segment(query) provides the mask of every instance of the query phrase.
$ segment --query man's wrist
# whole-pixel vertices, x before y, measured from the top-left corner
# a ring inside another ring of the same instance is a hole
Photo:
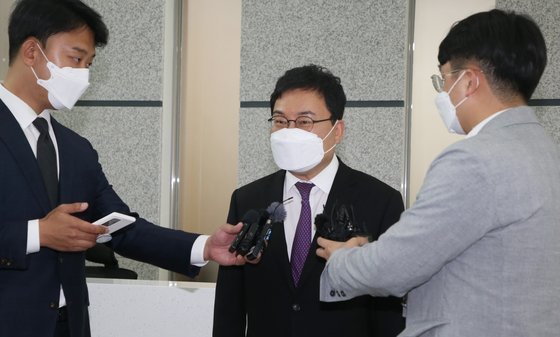
[[[40,239],[39,224],[39,220],[29,220],[28,223],[27,244],[26,253],[28,254],[35,253],[40,251]]]
[[[192,246],[191,250],[190,259],[190,264],[199,267],[206,265],[208,261],[205,257],[206,243],[209,237],[208,235],[200,235],[195,241]]]

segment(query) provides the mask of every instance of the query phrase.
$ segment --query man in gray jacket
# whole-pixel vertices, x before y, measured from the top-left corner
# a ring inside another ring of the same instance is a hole
[[[559,148],[546,133],[527,104],[546,66],[546,45],[538,27],[529,17],[509,12],[494,10],[473,15],[455,24],[440,45],[438,57],[441,75],[433,75],[432,80],[437,93],[436,104],[448,129],[453,133],[467,134],[467,138],[448,147],[432,163],[415,204],[401,216],[400,220],[375,242],[356,247],[357,242],[338,243],[319,238],[317,255],[329,259],[321,278],[321,300],[326,301],[341,301],[365,294],[376,296],[408,296],[406,329],[399,336],[445,337],[558,336],[560,329],[560,160]]]

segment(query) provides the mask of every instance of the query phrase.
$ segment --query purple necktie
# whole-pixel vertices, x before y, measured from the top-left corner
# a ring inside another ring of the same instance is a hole
[[[311,235],[312,231],[311,228],[312,224],[311,219],[311,210],[309,200],[310,191],[314,186],[314,184],[310,183],[297,182],[296,186],[301,196],[301,209],[293,243],[291,254],[291,266],[294,283],[297,287],[299,280],[311,243],[312,238]]]

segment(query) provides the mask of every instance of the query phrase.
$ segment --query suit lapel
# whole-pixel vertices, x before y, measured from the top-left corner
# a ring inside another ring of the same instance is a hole
[[[71,195],[73,178],[71,173],[76,171],[73,168],[74,162],[72,159],[72,150],[70,149],[71,143],[68,139],[68,134],[61,124],[51,116],[51,123],[56,136],[59,158],[59,197],[60,203],[66,203],[71,202]]]
[[[351,169],[347,166],[339,159],[339,167],[332,186],[328,197],[325,206],[325,211],[330,211],[335,204],[341,200],[345,200],[345,195],[349,192],[347,191],[352,191],[352,188],[355,182],[352,178]]]
[[[339,166],[328,197],[324,209],[325,212],[329,213],[332,208],[338,201],[346,199],[345,195],[352,189],[353,182],[351,173],[351,169],[347,166],[339,159]],[[317,242],[317,234],[316,232],[306,259],[300,280],[300,287],[306,282],[310,275],[313,275],[320,272],[324,268],[325,262],[322,258],[318,257],[315,252],[318,247]],[[293,281],[291,283],[293,286]]]
[[[0,141],[2,141],[10,153],[20,169],[23,175],[28,182],[29,188],[45,212],[46,214],[51,210],[50,203],[38,164],[36,159],[24,133],[14,116],[0,99]]]
[[[276,224],[273,228],[272,235],[268,245],[265,251],[262,263],[267,263],[275,265],[282,272],[280,272],[291,292],[295,291],[295,289],[291,273],[291,267],[288,255],[284,227],[284,223]],[[266,192],[262,194],[263,201],[267,203],[264,207],[268,207],[271,202],[278,201],[283,201],[283,194],[285,175],[285,171],[282,170],[277,172],[272,176],[270,181],[265,185]]]
[[[291,267],[287,252],[287,247],[285,237],[284,225],[282,224],[274,228],[273,233],[274,239],[270,240],[270,244],[268,248],[273,258],[272,263],[276,264],[281,270],[281,274],[285,279],[286,285],[287,283],[293,292],[294,286],[291,274]]]
[[[293,291],[294,287],[291,272],[291,267],[287,252],[287,247],[285,238],[284,223],[275,225],[273,229],[272,237],[267,248],[268,254],[270,254],[273,259],[273,263],[277,264],[282,271],[281,274],[285,277],[285,281]],[[271,202],[276,201],[283,202],[283,194],[285,175],[285,171],[278,171],[274,176],[272,182],[271,187],[265,199]]]

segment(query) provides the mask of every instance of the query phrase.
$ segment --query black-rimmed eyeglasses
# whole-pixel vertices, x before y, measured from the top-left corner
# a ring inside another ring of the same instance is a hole
[[[269,117],[268,122],[271,122],[272,128],[273,129],[277,130],[289,127],[291,121],[294,123],[295,127],[306,131],[312,131],[315,123],[318,123],[333,120],[330,118],[319,120],[314,120],[310,117],[306,116],[299,116],[294,120],[290,120],[285,117],[281,116],[274,116],[270,118]]]

